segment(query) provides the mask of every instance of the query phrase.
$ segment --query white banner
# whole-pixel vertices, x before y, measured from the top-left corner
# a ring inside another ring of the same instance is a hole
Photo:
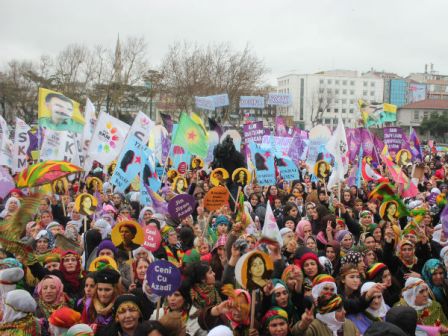
[[[4,165],[9,167],[12,168],[12,142],[9,138],[9,130],[6,122],[2,116],[0,116],[0,165]]]
[[[16,118],[16,122],[14,139],[13,150],[13,159],[12,170],[14,174],[20,172],[28,166],[27,156],[27,152],[30,142],[28,132],[31,128],[24,121],[19,118]]]
[[[120,152],[130,128],[129,125],[114,117],[104,112],[101,112],[97,121],[94,133],[89,147],[88,154],[91,159],[95,160],[104,165],[108,165],[117,158]]]
[[[269,93],[268,98],[268,105],[273,105],[287,107],[291,105],[291,103],[292,99],[290,94],[284,93]]]
[[[260,96],[241,96],[240,98],[239,107],[242,108],[251,108],[262,109],[265,107],[264,102],[264,97]]]

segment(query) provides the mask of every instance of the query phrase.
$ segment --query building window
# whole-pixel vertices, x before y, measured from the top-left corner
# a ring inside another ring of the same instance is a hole
[[[428,119],[429,115],[429,112],[428,111],[424,111],[423,115],[425,119]]]
[[[355,85],[355,81],[353,80],[351,80],[350,83],[351,86],[354,86]]]
[[[364,81],[363,84],[364,87],[367,87],[368,83],[367,81]]]
[[[324,80],[322,79],[320,79],[319,83],[322,84],[324,84]]]
[[[346,104],[347,103],[347,99],[342,99],[342,104]]]
[[[331,94],[332,92],[332,90],[331,89],[327,89],[327,94]]]
[[[329,112],[330,112],[330,108],[327,108],[326,111]]]
[[[327,98],[327,104],[331,104],[332,100],[331,98]]]
[[[368,93],[365,89],[363,92],[363,96],[367,96],[368,94]]]
[[[375,92],[374,91],[370,91],[370,96],[372,96],[372,98],[375,94]]]
[[[346,113],[346,109],[344,107],[342,110],[343,115],[344,114]]]
[[[328,79],[327,82],[328,84],[332,84],[332,80],[330,79]]]
[[[375,82],[371,82],[370,85],[371,87],[375,87]]]
[[[334,119],[333,120],[333,124],[336,125],[338,124],[338,119],[336,118]]]
[[[325,119],[325,124],[330,124],[331,123],[331,119]]]
[[[339,112],[338,108],[335,108],[334,111],[334,113],[338,113]]]
[[[324,93],[324,88],[319,88],[319,93]]]
[[[347,90],[345,89],[343,89],[343,94],[346,95],[347,94]]]
[[[354,113],[354,109],[352,107],[349,111],[350,113]]]
[[[347,80],[343,80],[342,83],[343,85],[347,85]]]
[[[335,80],[335,84],[338,85],[339,85],[339,80]]]
[[[323,112],[323,108],[321,107],[319,107],[318,111],[321,112]]]
[[[417,121],[419,120],[420,114],[419,116],[419,112],[420,111],[416,110],[414,112],[414,120]]]
[[[350,90],[350,95],[354,95],[354,90]]]
[[[353,99],[351,99],[350,102],[351,105],[355,104],[355,100]]]
[[[339,89],[335,89],[335,94],[338,95],[339,93]]]

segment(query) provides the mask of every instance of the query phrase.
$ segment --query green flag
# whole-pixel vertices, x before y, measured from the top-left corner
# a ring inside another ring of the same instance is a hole
[[[196,122],[189,116],[186,113],[182,113],[179,122],[177,129],[173,138],[172,144],[177,145],[183,147],[191,153],[202,157],[206,157],[208,152],[208,146],[207,135],[205,130],[201,125]]]

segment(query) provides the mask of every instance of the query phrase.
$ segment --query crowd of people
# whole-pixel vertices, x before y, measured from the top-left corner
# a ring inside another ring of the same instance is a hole
[[[255,178],[239,188],[230,180],[219,182],[231,190],[241,191],[216,211],[208,211],[204,206],[204,197],[210,189],[210,170],[197,164],[174,182],[168,174],[162,182],[163,197],[168,201],[180,192],[192,195],[196,201],[193,213],[180,221],[159,213],[155,206],[141,206],[132,185],[123,193],[116,192],[110,182],[111,170],[96,163],[87,176],[71,175],[65,183],[56,184],[58,190],[40,197],[40,204],[20,238],[20,242],[32,250],[29,259],[6,245],[0,250],[0,335],[109,336],[227,335],[274,336],[305,335],[432,335],[448,333],[448,293],[447,289],[448,241],[440,218],[446,201],[448,164],[443,154],[424,155],[424,177],[418,183],[418,195],[411,198],[384,199],[370,196],[379,183],[363,181],[360,188],[346,182],[331,192],[326,190],[325,176],[319,181],[312,177],[313,169],[300,162],[298,180],[285,182],[279,175],[275,185],[261,186]],[[160,297],[153,293],[147,278],[148,267],[157,260],[167,260],[181,270],[182,284],[171,295]],[[3,201],[2,221],[16,221],[27,196],[22,189],[13,189]],[[153,252],[134,242],[137,230],[133,222],[143,227],[152,225],[161,233],[161,246]],[[261,235],[269,204],[280,231],[282,244]],[[236,281],[239,259],[258,250],[247,263],[247,287]],[[96,208],[89,199],[80,202],[85,209],[82,215],[74,200],[83,192],[99,198]],[[115,225],[119,225],[120,243],[112,242],[111,235]],[[241,216],[238,200],[242,197],[248,218]],[[101,183],[85,183],[88,177],[96,177]],[[393,192],[398,195],[397,186],[389,182]],[[261,255],[268,255],[271,269]],[[403,166],[403,174],[410,174],[408,167]],[[384,178],[389,175],[384,166]]]

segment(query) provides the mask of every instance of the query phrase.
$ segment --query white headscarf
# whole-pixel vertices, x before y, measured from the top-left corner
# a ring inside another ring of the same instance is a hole
[[[405,283],[405,287],[403,288],[402,295],[407,304],[411,307],[418,311],[419,311],[431,305],[432,301],[432,300],[428,298],[428,302],[426,305],[420,306],[415,305],[415,303],[416,297],[420,290],[424,288],[428,288],[428,285],[421,279],[413,277],[411,277],[407,279]]]
[[[334,336],[337,336],[337,332],[343,327],[344,323],[337,320],[335,316],[336,312],[334,311],[329,313],[323,314],[318,313],[316,314],[316,318],[326,325],[332,332]]]
[[[389,308],[385,303],[383,296],[381,296],[381,305],[379,309],[375,310],[373,310],[370,306],[365,310],[369,313],[376,318],[380,318],[383,319],[388,311],[390,309]],[[364,283],[360,290],[361,294],[362,295],[367,292],[373,287],[377,284],[374,282],[367,282],[365,283]]]
[[[19,209],[21,204],[19,199],[15,197],[11,197],[6,201],[4,209],[0,214],[0,218],[4,218],[9,214],[9,210],[8,210],[10,203],[14,201],[17,202],[17,206]]]
[[[313,286],[311,291],[313,299],[316,300],[319,298],[324,287],[328,285],[332,286],[334,290],[334,294],[337,294],[337,287],[335,283],[334,282],[326,281],[328,282],[324,282],[314,285],[316,286]]]
[[[20,289],[14,290],[8,293],[5,300],[4,311],[2,322],[5,323],[9,323],[23,318],[30,313],[34,313],[36,309],[36,303],[32,296],[27,291]]]

